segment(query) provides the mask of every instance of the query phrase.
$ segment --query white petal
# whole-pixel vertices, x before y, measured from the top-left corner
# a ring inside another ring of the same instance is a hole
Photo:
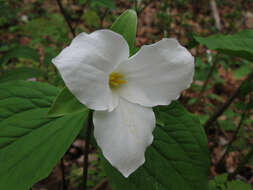
[[[146,161],[144,156],[145,150],[152,142],[153,140],[152,132],[155,126],[155,117],[152,108],[142,107],[137,104],[133,104],[124,99],[120,99],[119,106],[111,112],[103,111],[95,111],[93,119],[95,129],[94,134],[98,144],[101,148],[106,159],[115,167],[126,177],[127,177]]]
[[[109,79],[108,76],[110,72],[112,72],[117,65],[124,60],[128,59],[129,53],[129,49],[127,43],[122,36],[109,30],[99,30],[90,34],[82,33],[77,36],[68,47],[67,47],[55,58],[52,61],[58,69],[66,85],[70,90],[78,99],[82,103],[91,109],[100,110],[111,110],[118,105],[118,97],[113,97],[108,83]]]
[[[119,65],[117,69],[120,73],[124,75],[127,82],[120,90],[121,96],[134,103],[137,103],[144,106],[166,105],[180,96],[181,91],[189,87],[192,81],[194,73],[194,57],[174,39],[164,39],[154,44],[142,47],[138,53],[125,62]]]

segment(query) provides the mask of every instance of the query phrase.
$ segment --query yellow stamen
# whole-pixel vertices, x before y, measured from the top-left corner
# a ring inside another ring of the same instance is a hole
[[[112,72],[109,76],[109,83],[110,87],[116,87],[122,84],[126,84],[127,83],[125,79],[124,80],[124,75],[120,74],[116,72]]]

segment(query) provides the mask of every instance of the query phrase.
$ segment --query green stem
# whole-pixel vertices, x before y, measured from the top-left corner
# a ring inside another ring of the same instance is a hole
[[[68,188],[65,177],[65,170],[64,161],[64,157],[63,157],[60,162],[60,164],[62,175],[62,190],[67,190]]]
[[[209,127],[216,121],[218,117],[222,115],[225,110],[229,107],[234,100],[236,98],[240,95],[241,87],[247,82],[253,80],[253,72],[251,72],[247,77],[240,85],[232,94],[230,98],[220,107],[216,110],[212,116],[205,122],[204,127],[207,133]]]
[[[217,168],[220,169],[224,169],[225,171],[225,159],[229,152],[231,148],[233,143],[234,143],[241,128],[245,119],[247,114],[246,115],[247,110],[244,110],[241,116],[241,118],[237,127],[234,133],[234,135],[232,139],[228,144],[225,152],[222,157],[218,162],[216,165]],[[224,172],[223,170],[222,172]]]
[[[89,148],[91,136],[91,134],[93,126],[92,115],[93,117],[93,113],[92,109],[89,113],[88,120],[88,124],[86,132],[85,147],[84,151],[84,155],[83,172],[83,190],[86,190],[87,189],[87,185],[88,169],[88,160]]]

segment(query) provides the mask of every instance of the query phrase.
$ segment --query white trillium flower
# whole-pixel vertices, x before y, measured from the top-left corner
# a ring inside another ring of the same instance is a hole
[[[147,147],[152,143],[153,139],[152,132],[155,127],[155,116],[152,107],[159,105],[168,105],[172,100],[176,100],[180,95],[180,92],[190,86],[194,73],[194,59],[192,55],[174,39],[164,39],[151,45],[144,46],[133,56],[129,58],[129,48],[127,43],[121,35],[109,30],[99,30],[90,34],[82,33],[73,39],[72,43],[67,47],[55,58],[52,61],[59,71],[66,85],[81,103],[94,110],[93,118],[94,128],[94,135],[106,159],[126,177],[127,177],[145,162],[144,154]]]

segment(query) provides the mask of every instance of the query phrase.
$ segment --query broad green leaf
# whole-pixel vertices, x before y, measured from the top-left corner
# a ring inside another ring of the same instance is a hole
[[[55,100],[52,106],[49,111],[48,116],[51,117],[57,117],[62,116],[68,114],[72,114],[74,113],[88,110],[88,108],[86,107],[77,100],[68,89],[68,88],[65,87],[58,95]]]
[[[202,37],[196,36],[194,37],[199,43],[204,45],[208,47],[210,49],[219,51],[226,54],[236,56],[253,61],[253,30],[244,30],[232,35],[225,35],[217,34],[207,37]]]
[[[12,81],[14,82],[2,83],[0,85],[0,122],[7,119],[14,114],[18,114],[24,110],[29,110],[39,108],[49,108],[51,105],[55,97],[59,92],[60,91],[56,88],[52,86],[46,84],[28,81]]]
[[[112,24],[111,29],[112,30],[120,34],[125,38],[128,43],[130,50],[130,54],[133,55],[136,51],[136,49],[134,47],[136,35],[137,25],[137,15],[135,11],[133,10],[128,10],[126,11],[116,19],[116,21]]]
[[[23,190],[27,190],[35,183],[48,176],[52,169],[63,155],[78,134],[82,127],[85,119],[87,118],[88,112],[80,112],[76,114],[73,114],[55,119],[51,119],[47,117],[48,109],[51,104],[54,97],[58,92],[57,88],[44,84],[39,83],[18,81],[16,82],[0,84],[0,141],[0,189]]]
[[[0,74],[0,83],[5,82],[7,82],[15,80],[24,80],[32,78],[44,77],[46,74],[46,73],[40,70],[32,68],[24,67],[20,67],[22,68],[18,68],[5,71],[4,72],[1,76]]]
[[[12,58],[22,58],[29,59],[34,61],[39,62],[39,56],[36,50],[31,48],[27,46],[19,46],[15,47],[8,51],[0,60],[0,64],[4,64],[10,60]]]
[[[152,190],[156,189],[163,190],[179,190],[183,189],[192,190],[208,190],[209,159],[209,155],[206,137],[202,128],[197,118],[188,113],[179,103],[174,102],[174,103],[167,107],[159,107],[159,111],[157,112],[156,117],[160,124],[158,124],[153,133],[154,135],[154,140],[152,145],[147,150],[145,156],[146,160],[144,164],[128,178],[125,178],[114,168],[108,162],[104,160],[104,167],[108,178],[111,183],[114,190]]]

